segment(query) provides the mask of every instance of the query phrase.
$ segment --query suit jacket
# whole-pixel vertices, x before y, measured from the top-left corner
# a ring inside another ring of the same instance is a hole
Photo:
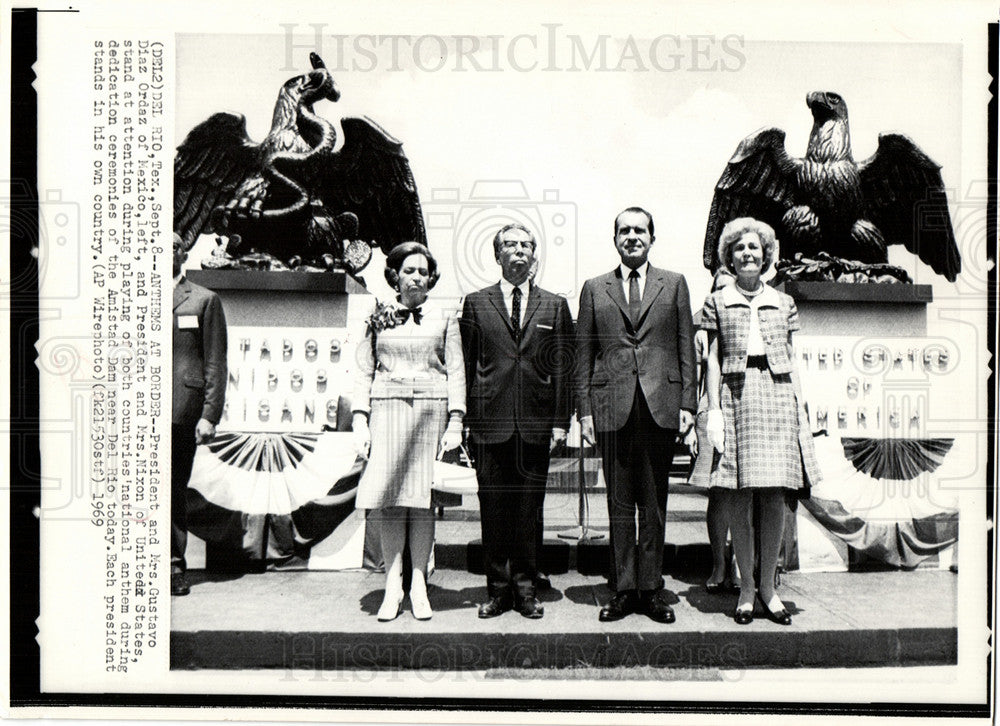
[[[731,285],[709,295],[701,312],[701,328],[718,331],[721,361],[721,372],[725,375],[744,372],[746,367],[751,308],[750,302]],[[789,334],[799,329],[798,312],[793,298],[765,284],[763,291],[756,300],[758,320],[769,369],[776,374],[791,374],[793,367],[788,351]]]
[[[650,266],[642,299],[638,328],[634,330],[629,314],[619,268],[585,282],[581,292],[577,332],[576,396],[579,416],[593,415],[596,431],[614,431],[624,427],[632,408],[636,387],[640,386],[655,422],[662,428],[678,429],[680,408],[695,413],[697,402],[692,317],[686,280],[682,275]]]
[[[227,382],[227,333],[225,317],[221,301],[216,293],[190,282],[185,278],[175,286],[173,301],[173,396],[172,423],[194,426],[202,417],[213,424],[218,424],[222,416]]]
[[[553,427],[568,428],[572,405],[571,374],[573,359],[573,334],[571,318],[566,300],[532,284],[525,304],[520,342],[516,341],[499,283],[469,295],[464,302],[461,325],[466,372],[468,414],[465,420],[474,439],[486,444],[503,443],[517,429],[527,442],[537,444],[548,443]]]

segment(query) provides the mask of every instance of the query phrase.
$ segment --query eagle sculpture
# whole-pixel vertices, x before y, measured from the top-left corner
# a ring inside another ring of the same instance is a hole
[[[386,253],[405,240],[426,243],[426,234],[415,182],[401,143],[368,118],[342,118],[343,145],[339,151],[334,151],[338,136],[334,124],[314,113],[313,104],[323,99],[336,102],[341,95],[319,55],[310,54],[312,70],[288,80],[279,91],[269,134],[257,145],[247,135],[244,115],[218,112],[192,129],[178,148],[174,168],[174,226],[188,250],[202,233],[228,238],[227,249],[202,265],[216,267],[254,266],[280,270],[283,266],[323,269],[343,268],[357,273],[371,258],[371,246],[379,245]]]
[[[950,281],[954,281],[962,266],[954,235],[940,168],[907,137],[899,134],[880,134],[878,150],[871,158],[858,164],[852,156],[847,107],[842,97],[832,92],[812,92],[806,97],[814,122],[805,157],[798,160],[785,152],[785,132],[776,128],[763,129],[743,139],[716,185],[705,236],[704,265],[714,272],[720,264],[716,257],[719,237],[726,222],[739,217],[753,217],[772,225],[781,241],[779,275],[784,267],[786,280],[795,278],[791,271],[819,273],[820,280],[824,271],[850,269],[850,281],[861,281],[861,270],[868,269],[870,277],[882,282],[881,273],[894,270],[901,274],[889,275],[909,281],[904,271],[887,265],[887,245],[900,244]]]

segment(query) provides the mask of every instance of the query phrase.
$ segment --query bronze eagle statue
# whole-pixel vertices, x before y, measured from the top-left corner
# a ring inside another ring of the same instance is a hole
[[[840,94],[829,92],[812,92],[806,97],[814,122],[804,159],[794,158],[785,153],[785,132],[776,128],[763,129],[742,140],[716,185],[707,226],[704,247],[704,265],[714,272],[720,264],[716,257],[719,237],[726,222],[739,217],[753,217],[772,225],[781,241],[782,262],[808,257],[829,260],[836,258],[886,268],[888,244],[900,244],[950,281],[955,281],[961,265],[939,165],[926,156],[908,137],[898,134],[880,134],[878,149],[872,157],[859,163],[852,156],[847,106]]]
[[[415,182],[401,143],[368,118],[341,118],[344,141],[339,151],[334,151],[338,137],[335,125],[313,112],[314,103],[321,100],[337,101],[341,94],[319,55],[310,53],[312,70],[285,81],[275,103],[270,131],[261,143],[254,143],[247,134],[245,115],[222,112],[215,114],[192,129],[177,150],[174,167],[174,227],[189,250],[200,234],[215,234],[229,239],[229,252],[235,247],[248,258],[276,258],[275,266],[311,263],[318,269],[345,267],[353,273],[369,262],[372,246],[379,245],[386,253],[405,240],[426,243],[426,234]]]

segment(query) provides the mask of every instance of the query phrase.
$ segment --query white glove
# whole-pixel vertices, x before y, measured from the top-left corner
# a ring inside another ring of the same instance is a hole
[[[368,418],[362,414],[355,414],[352,421],[352,432],[355,448],[359,456],[367,460],[369,455],[371,439]]]
[[[708,411],[706,430],[709,444],[713,447],[720,453],[724,453],[725,437],[723,416],[721,410],[717,409]]]
[[[216,432],[216,426],[206,419],[202,418],[196,423],[195,436],[196,444],[200,445],[209,443],[214,439]]]
[[[438,458],[444,453],[457,448],[462,444],[462,424],[459,422],[449,422],[442,436]]]

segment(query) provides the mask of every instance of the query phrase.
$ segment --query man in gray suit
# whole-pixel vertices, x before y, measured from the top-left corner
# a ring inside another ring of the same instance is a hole
[[[227,381],[227,333],[225,317],[220,299],[216,293],[188,281],[183,275],[182,266],[187,257],[181,238],[173,234],[173,270],[174,276],[173,321],[172,473],[171,536],[171,594],[177,596],[187,595],[190,589],[186,579],[185,553],[187,540],[186,493],[197,445],[211,442],[222,415]]]
[[[675,440],[690,429],[696,407],[696,384],[692,317],[687,286],[683,275],[650,266],[647,258],[655,238],[652,216],[642,208],[630,207],[615,219],[615,245],[622,263],[611,272],[586,281],[581,291],[577,335],[576,395],[583,438],[600,449],[607,490],[610,530],[611,570],[608,583],[615,594],[600,613],[600,621],[618,620],[633,612],[642,612],[658,622],[674,622],[674,613],[663,594],[662,568],[668,479]]]

